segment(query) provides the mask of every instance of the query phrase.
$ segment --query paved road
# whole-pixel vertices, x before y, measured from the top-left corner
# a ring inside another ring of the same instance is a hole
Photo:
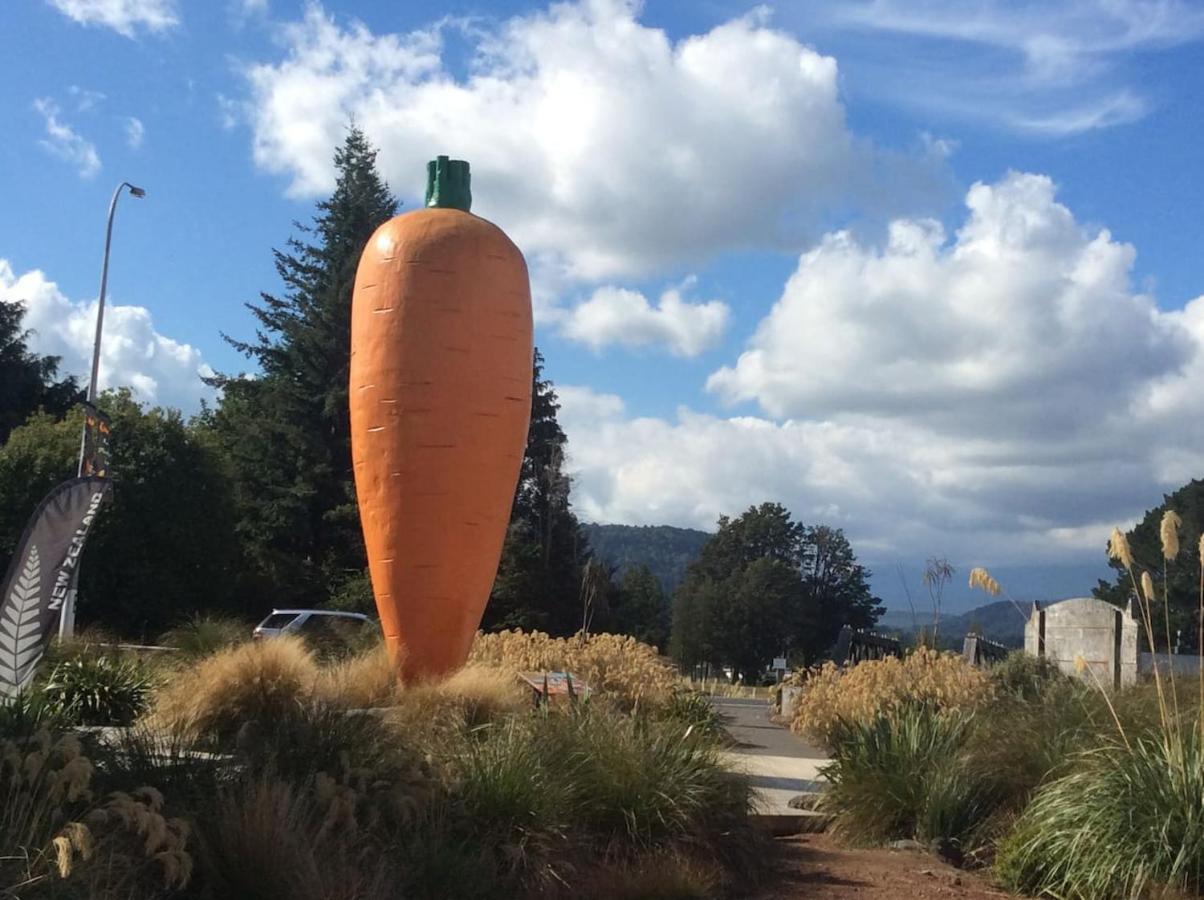
[[[786,803],[800,793],[818,791],[823,785],[818,769],[828,761],[824,753],[769,719],[769,707],[766,701],[715,697],[712,701],[723,718],[726,728],[736,744],[728,754],[733,766],[748,774],[758,795],[760,811],[764,814],[778,816],[803,816],[804,812],[791,809]]]

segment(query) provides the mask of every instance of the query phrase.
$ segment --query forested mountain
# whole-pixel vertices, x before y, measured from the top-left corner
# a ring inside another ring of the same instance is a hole
[[[616,566],[620,576],[633,567],[647,565],[667,593],[671,593],[682,580],[687,567],[698,555],[703,545],[711,535],[701,530],[668,526],[644,526],[585,524],[582,527],[587,536],[595,557],[605,563]]]

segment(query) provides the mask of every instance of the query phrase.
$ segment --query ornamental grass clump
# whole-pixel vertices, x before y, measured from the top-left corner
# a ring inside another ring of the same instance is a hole
[[[1001,847],[995,870],[1003,883],[1015,891],[1079,900],[1144,897],[1151,888],[1169,886],[1197,895],[1204,890],[1204,757],[1199,730],[1190,728],[1178,731],[1169,743],[1153,733],[1124,742],[1115,739],[1077,756],[1072,770],[1041,788]]]
[[[856,843],[881,843],[895,838],[944,843],[947,854],[961,856],[971,848],[973,832],[993,813],[999,799],[991,781],[972,769],[966,750],[973,728],[973,714],[954,710],[942,711],[931,705],[907,703],[888,712],[880,713],[869,722],[844,722],[832,730],[832,762],[822,770],[828,784],[821,803],[823,811],[834,815],[833,829],[843,837]]]
[[[477,634],[468,662],[517,673],[523,671],[568,671],[584,679],[592,691],[612,700],[622,708],[629,709],[641,704],[655,705],[668,702],[678,681],[676,671],[653,647],[628,636],[608,634],[578,635],[567,638],[553,638],[541,632],[504,631]]]
[[[832,747],[838,730],[844,724],[870,724],[882,715],[888,716],[908,704],[928,705],[940,710],[973,710],[994,695],[990,676],[953,654],[920,648],[903,659],[895,657],[862,662],[848,668],[841,668],[830,662],[810,672],[803,682],[805,686],[792,723],[792,730]]]
[[[229,741],[248,722],[268,723],[277,716],[284,715],[312,694],[319,670],[314,655],[299,638],[284,636],[266,640],[247,643],[223,650],[201,659],[193,667],[181,669],[157,696],[153,711],[154,720],[164,728],[219,742]]]
[[[1111,732],[1102,730],[1040,785],[1010,834],[1001,843],[995,870],[1002,883],[1016,890],[1076,900],[1102,897],[1135,898],[1161,893],[1167,888],[1198,894],[1204,887],[1204,664],[1197,679],[1180,679],[1153,655],[1152,685],[1139,685],[1110,696],[1101,684],[1095,690],[1112,721]],[[1170,643],[1168,571],[1179,555],[1180,516],[1167,509],[1160,524],[1162,571],[1139,567],[1125,534],[1114,528],[1109,543],[1109,556],[1124,569],[1136,591],[1136,602],[1146,645],[1153,652],[1156,636]],[[1199,621],[1204,626],[1204,568],[1200,569]],[[1160,630],[1153,611],[1160,605],[1165,617]],[[1159,574],[1163,593],[1160,604],[1154,575]],[[1200,629],[1201,657],[1204,661],[1204,627]]]

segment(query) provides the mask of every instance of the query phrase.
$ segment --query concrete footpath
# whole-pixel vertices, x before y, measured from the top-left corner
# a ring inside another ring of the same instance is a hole
[[[770,708],[765,700],[740,699],[715,697],[711,699],[735,744],[727,753],[733,768],[748,775],[757,795],[757,814],[764,824],[776,833],[792,833],[823,830],[828,818],[810,810],[791,807],[788,802],[802,794],[815,793],[823,788],[819,769],[829,761],[823,751],[810,745],[784,727],[769,720]]]

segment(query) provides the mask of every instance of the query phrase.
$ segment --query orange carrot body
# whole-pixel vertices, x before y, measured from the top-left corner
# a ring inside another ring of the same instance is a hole
[[[405,681],[440,676],[464,665],[495,579],[525,446],[530,413],[533,343],[530,291],[526,266],[520,251],[498,227],[459,208],[428,208],[401,215],[382,225],[370,239],[358,267],[353,297],[350,414],[355,481],[376,604],[391,657]]]

